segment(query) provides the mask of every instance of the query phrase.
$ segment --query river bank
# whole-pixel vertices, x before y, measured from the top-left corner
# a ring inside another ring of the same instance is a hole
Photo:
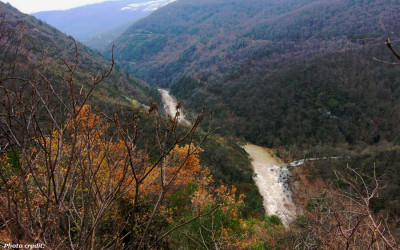
[[[263,198],[263,205],[268,215],[276,215],[280,217],[283,224],[287,227],[296,216],[296,207],[292,200],[292,195],[288,183],[289,168],[283,161],[276,157],[271,150],[253,144],[248,143],[243,148],[249,155],[252,160],[252,164],[255,174],[256,174],[254,179],[259,189],[260,193]],[[177,100],[169,94],[168,90],[162,89],[157,89],[160,91],[165,109],[168,115],[174,117],[176,112]],[[178,122],[190,124],[189,123],[181,112]]]

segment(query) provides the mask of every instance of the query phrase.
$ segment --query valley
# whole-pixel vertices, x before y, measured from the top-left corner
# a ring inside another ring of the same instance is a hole
[[[274,156],[271,150],[248,143],[243,147],[249,155],[255,175],[254,179],[258,187],[263,198],[263,205],[268,215],[276,215],[280,217],[284,225],[287,226],[296,218],[296,207],[292,200],[290,191],[288,185],[288,170],[285,164],[281,160]],[[164,89],[158,89],[161,93],[165,110],[170,117],[174,117],[177,111],[175,108],[178,104],[175,98],[169,94],[169,91]],[[189,123],[182,114],[178,121],[187,126]]]
[[[396,0],[201,0],[112,0],[67,10],[34,13],[35,17],[21,13],[9,3],[0,3],[0,244],[40,244],[50,249],[346,249],[400,249],[400,55],[400,6]]]
[[[122,34],[132,23],[151,14],[152,12],[175,0],[125,0],[121,1],[104,1],[99,3],[87,5],[66,10],[47,11],[34,13],[32,15],[70,35],[92,49],[103,50]]]
[[[300,149],[312,145],[349,145],[360,144],[371,145],[388,142],[397,144],[397,135],[400,131],[400,115],[399,89],[395,79],[400,69],[395,66],[396,60],[385,45],[385,36],[391,34],[394,47],[399,43],[399,5],[394,1],[379,0],[373,1],[355,1],[343,0],[325,1],[319,0],[247,1],[235,0],[194,2],[183,0],[163,7],[154,14],[131,25],[115,42],[115,59],[128,71],[148,83],[170,89],[172,94],[197,113],[203,107],[215,113],[215,123],[224,128],[221,133],[227,136],[235,136],[258,145],[269,147],[289,147],[296,144]],[[372,58],[389,62],[389,64],[380,63]],[[110,56],[110,46],[105,55]]]

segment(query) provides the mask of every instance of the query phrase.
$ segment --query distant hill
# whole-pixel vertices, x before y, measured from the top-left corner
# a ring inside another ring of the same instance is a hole
[[[34,16],[59,29],[67,34],[72,36],[92,48],[99,49],[103,49],[120,35],[130,25],[137,20],[146,16],[158,8],[175,0],[116,0],[112,1],[107,1],[96,4],[92,4],[67,10],[38,12],[31,14]]]
[[[400,38],[400,6],[397,1],[379,0],[364,1],[360,0],[279,0],[256,0],[242,1],[236,0],[200,1],[178,0],[130,26],[115,42],[115,56],[127,70],[149,83],[171,88],[172,92],[195,110],[204,106],[215,111],[216,121],[222,127],[221,132],[238,136],[259,144],[270,146],[357,143],[373,144],[386,141],[400,143],[400,102],[399,67],[378,62],[373,57],[389,61],[394,60],[384,43],[386,37],[390,36],[396,46]]]
[[[75,54],[74,45],[72,38],[64,34],[53,27],[31,16],[21,13],[10,5],[0,2],[0,17],[4,19],[4,24],[1,31],[8,35],[8,39],[16,39],[15,43],[21,40],[20,50],[25,52],[20,55],[18,54],[14,57],[29,68],[42,72],[46,77],[59,90],[65,88],[65,80],[68,74],[63,60],[73,64]],[[138,105],[141,104],[146,105],[149,98],[155,90],[146,84],[120,69],[116,66],[110,76],[103,81],[94,91],[92,95],[92,102],[103,108],[103,111],[108,111],[112,112],[123,106],[127,106],[134,102]],[[91,77],[108,69],[111,65],[111,61],[104,58],[97,52],[77,42],[78,52],[78,63],[76,72],[74,76],[74,80],[78,85],[85,81],[90,82]],[[16,67],[16,76],[23,77],[27,72],[20,67]],[[10,56],[5,49],[2,55],[3,64],[7,65],[5,59]],[[21,27],[25,27],[21,31]]]

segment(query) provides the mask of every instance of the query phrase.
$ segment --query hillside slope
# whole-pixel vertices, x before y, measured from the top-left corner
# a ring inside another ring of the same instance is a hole
[[[56,29],[31,16],[23,14],[11,6],[11,5],[0,3],[0,15],[3,19],[4,26],[2,30],[8,39],[15,39],[14,45],[20,44],[18,49],[23,52],[13,56],[8,55],[7,48],[3,47],[2,54],[3,60],[15,60],[22,65],[39,71],[58,88],[63,89],[69,72],[66,71],[65,61],[72,66],[74,63],[75,51],[73,39],[65,35]],[[132,76],[116,67],[114,69],[109,77],[104,80],[95,90],[92,96],[93,101],[108,110],[112,110],[119,106],[128,106],[134,99],[138,103],[147,104],[149,98],[155,90],[142,81],[136,79]],[[91,77],[96,75],[100,72],[104,72],[111,66],[111,61],[104,58],[101,55],[79,43],[77,43],[78,62],[74,77],[74,81],[78,84],[82,82],[90,82]],[[17,67],[15,74],[21,78],[33,70],[24,71],[21,67]],[[8,40],[4,40],[4,46]]]
[[[116,1],[107,1],[95,4],[87,5],[67,10],[37,12],[32,15],[59,29],[69,35],[71,35],[91,48],[99,49],[103,49],[120,35],[134,22],[139,19],[148,16],[151,12],[174,0],[159,0],[155,1],[143,0],[120,0]]]
[[[13,78],[19,85],[23,79],[31,79],[31,83],[37,78],[43,94],[49,92],[46,82],[41,75],[50,81],[56,93],[61,93],[61,100],[69,100],[70,95],[67,91],[68,71],[63,59],[65,59],[69,65],[73,65],[75,53],[73,40],[51,26],[45,24],[33,17],[21,13],[10,5],[0,3],[0,45],[0,59],[0,98],[3,102],[5,99],[3,84],[13,84]],[[150,96],[156,101],[160,94],[156,89],[137,79],[115,66],[113,72],[93,90],[89,104],[96,110],[111,117],[115,113],[119,113],[121,122],[134,123],[140,123],[139,128],[141,136],[137,141],[138,148],[146,148],[157,140],[155,125],[147,111],[142,113],[140,109],[131,109],[131,104],[144,108]],[[261,216],[263,212],[261,198],[257,188],[252,178],[252,171],[247,154],[233,141],[215,136],[211,136],[202,146],[203,150],[199,155],[202,165],[209,168],[215,179],[230,185],[236,185],[239,192],[247,194],[242,209],[244,214]],[[111,62],[105,59],[94,51],[78,43],[78,62],[76,71],[73,79],[76,84],[76,92],[82,91],[81,84],[85,82],[84,93],[91,85],[91,76],[95,76],[109,69]],[[53,113],[57,115],[67,112],[56,102],[52,102]],[[194,139],[195,143],[200,143],[204,133],[199,130]],[[15,56],[11,52],[15,49],[22,52]],[[180,134],[190,128],[179,127]],[[0,144],[5,138],[0,132]],[[153,149],[150,158],[159,151]],[[29,86],[21,89],[29,93]],[[14,63],[19,66],[17,70],[13,70]],[[12,46],[3,46],[9,45],[11,40]],[[51,89],[49,94],[53,96]],[[5,105],[2,101],[0,105]]]
[[[171,4],[134,24],[116,41],[116,57],[127,70],[150,83],[165,86],[171,86],[172,93],[196,110],[203,106],[215,111],[218,123],[224,128],[223,133],[239,136],[258,144],[269,146],[355,143],[362,142],[372,144],[382,141],[400,141],[395,136],[399,131],[399,91],[396,77],[400,68],[375,61],[373,57],[389,61],[393,59],[385,47],[384,40],[386,36],[392,37],[394,41],[398,40],[400,25],[398,13],[400,8],[396,1],[313,0],[293,1],[228,1],[224,0],[195,2],[186,0],[181,0]]]

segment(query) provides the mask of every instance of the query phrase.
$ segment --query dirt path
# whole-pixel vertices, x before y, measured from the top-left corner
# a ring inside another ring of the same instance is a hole
[[[296,207],[292,200],[290,191],[287,185],[287,176],[289,172],[288,168],[283,165],[286,165],[269,150],[265,148],[251,144],[246,144],[244,148],[251,158],[254,171],[257,175],[255,178],[256,183],[259,188],[260,192],[264,199],[263,204],[267,214],[271,215],[275,214],[281,218],[284,225],[288,226],[291,221],[296,217]]]

